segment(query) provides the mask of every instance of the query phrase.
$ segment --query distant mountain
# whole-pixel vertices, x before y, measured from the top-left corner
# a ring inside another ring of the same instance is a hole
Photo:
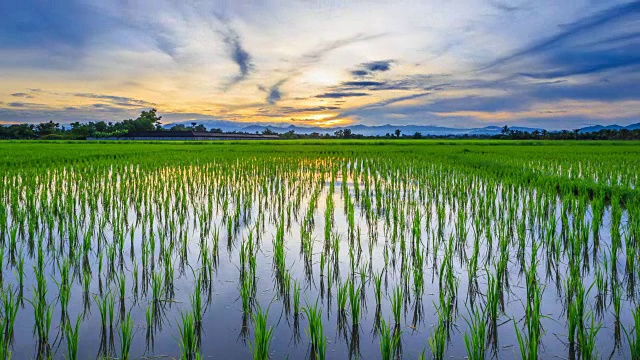
[[[219,128],[226,132],[232,132],[234,131],[252,133],[260,133],[267,129],[279,133],[284,133],[290,131],[300,134],[309,134],[313,133],[326,134],[332,134],[336,131],[350,129],[353,133],[368,136],[384,136],[387,134],[394,134],[395,130],[399,129],[402,135],[412,135],[418,131],[423,135],[435,135],[439,136],[456,135],[499,135],[502,131],[502,127],[496,126],[489,126],[477,128],[457,128],[423,125],[375,125],[371,126],[362,124],[342,127],[311,127],[286,124],[244,123],[220,120],[194,120],[190,121],[183,121],[165,125],[164,128],[170,128],[175,125],[180,124],[190,127],[192,123],[202,124],[208,129]],[[627,129],[631,130],[636,129],[640,129],[640,122],[629,126],[611,125],[605,126],[601,125],[597,125],[581,128],[580,132],[584,133],[591,132],[596,132],[605,129],[614,130]],[[539,131],[543,131],[543,128],[534,128],[513,126],[508,129],[528,132]]]
[[[621,129],[633,130],[640,129],[640,123],[636,123],[626,126],[621,126],[616,124],[612,125],[605,126],[599,125],[591,126],[582,128],[578,131],[581,133],[597,132],[603,130],[623,130]]]
[[[219,128],[226,132],[237,131],[252,133],[261,132],[268,129],[277,133],[284,133],[289,131],[293,131],[299,134],[309,134],[313,133],[326,134],[332,134],[336,131],[350,129],[353,133],[368,136],[383,136],[387,134],[393,134],[397,128],[404,135],[412,135],[418,131],[423,135],[439,135],[443,136],[448,135],[493,135],[501,133],[502,128],[495,126],[489,126],[481,128],[454,128],[437,126],[419,125],[379,125],[375,126],[361,125],[356,125],[341,127],[309,127],[305,126],[269,124],[259,123],[241,123],[218,120],[209,120],[199,121],[195,120],[193,121],[184,121],[165,125],[164,128],[170,128],[175,125],[180,124],[189,127],[193,122],[204,125],[208,129]],[[521,127],[512,127],[513,130],[529,131],[540,130],[540,129]]]

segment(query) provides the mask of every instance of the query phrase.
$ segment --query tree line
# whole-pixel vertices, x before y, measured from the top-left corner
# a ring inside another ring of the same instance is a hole
[[[223,133],[223,129],[217,128],[207,130],[204,125],[192,122],[190,127],[179,123],[166,130],[162,125],[162,117],[158,116],[156,108],[141,112],[138,118],[125,120],[118,122],[74,122],[65,127],[52,121],[34,124],[0,125],[0,139],[47,139],[52,140],[98,138],[117,137],[134,132],[167,131],[189,131],[219,133]],[[640,140],[640,129],[630,130],[626,129],[616,130],[605,129],[595,132],[581,132],[577,129],[570,131],[566,130],[549,132],[545,130],[528,132],[519,130],[513,130],[505,126],[499,135],[424,135],[418,131],[412,134],[402,134],[400,129],[384,135],[369,136],[353,133],[351,129],[341,129],[332,133],[320,133],[316,132],[308,134],[297,133],[292,130],[282,133],[278,133],[268,128],[261,132],[266,135],[278,135],[283,139],[382,139],[438,139],[449,138],[482,139],[539,140]]]
[[[162,116],[158,116],[156,109],[151,109],[147,111],[142,111],[139,117],[135,119],[129,119],[118,122],[108,122],[102,121],[82,123],[80,122],[74,122],[65,127],[58,123],[51,121],[38,124],[21,124],[0,126],[0,139],[47,139],[51,140],[70,139],[85,139],[89,137],[101,138],[122,136],[128,133],[137,132],[164,131],[185,131],[190,130],[194,131],[207,132],[207,129],[201,124],[192,123],[190,128],[181,124],[175,125],[168,129],[162,127]],[[208,132],[221,133],[222,129],[212,129]]]

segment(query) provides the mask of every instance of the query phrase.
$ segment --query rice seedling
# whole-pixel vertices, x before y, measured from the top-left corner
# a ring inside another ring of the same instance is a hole
[[[595,318],[594,313],[590,312],[586,317],[590,320],[590,322],[587,327],[587,324],[585,320],[585,327],[581,328],[579,332],[578,339],[579,348],[580,352],[580,356],[585,359],[594,359],[599,357],[596,351],[596,338],[597,334],[601,328],[602,324],[600,323],[595,324]]]
[[[133,331],[134,323],[131,317],[131,313],[128,313],[120,324],[120,348],[121,346],[120,358],[124,360],[128,360],[130,357],[130,350],[134,335]]]
[[[633,321],[633,327],[628,330],[626,328],[624,329],[625,333],[629,346],[629,351],[631,358],[636,358],[640,357],[640,308],[637,308],[632,311]]]
[[[362,287],[357,287],[353,284],[353,280],[348,282],[349,294],[349,299],[350,309],[352,320],[352,324],[355,325],[359,324],[360,320],[361,308],[361,297]]]
[[[375,297],[377,306],[380,306],[382,298],[382,272],[373,275],[374,281]]]
[[[464,318],[469,328],[469,332],[464,334],[464,341],[468,359],[473,360],[480,360],[485,358],[485,350],[487,341],[486,336],[486,328],[485,320],[486,310],[482,308],[482,311],[477,311],[471,314],[469,319]]]
[[[321,311],[318,307],[317,301],[314,305],[308,305],[302,309],[308,322],[307,334],[310,340],[312,354],[315,359],[322,360],[326,359],[326,347],[327,343],[326,338],[324,335],[323,325]]]
[[[0,335],[0,347],[3,347],[0,351],[8,357],[10,357],[11,352],[7,349],[11,343],[14,336],[14,326],[20,304],[20,300],[10,285],[6,290],[2,289],[0,296],[2,304],[0,322],[2,332]]]
[[[191,312],[181,313],[181,322],[178,323],[178,329],[181,354],[181,358],[190,360],[194,358],[196,353],[198,353],[198,346],[200,342],[196,328],[195,318]]]
[[[391,305],[394,321],[396,325],[394,326],[399,327],[401,320],[401,315],[403,299],[403,291],[401,287],[396,287],[392,293],[391,298]]]
[[[79,315],[76,321],[74,326],[71,325],[71,322],[67,322],[64,328],[65,335],[67,342],[67,360],[77,360],[78,358],[79,331],[79,327],[81,322],[81,318]]]
[[[252,316],[254,325],[254,341],[250,346],[253,357],[254,360],[265,360],[269,358],[270,349],[273,338],[273,328],[267,326],[268,316],[269,310],[263,311],[259,305]]]
[[[384,319],[381,319],[380,332],[380,347],[381,359],[386,360],[390,360],[394,359],[399,355],[400,343],[400,339],[401,333],[399,329],[392,330],[392,328],[386,323]]]

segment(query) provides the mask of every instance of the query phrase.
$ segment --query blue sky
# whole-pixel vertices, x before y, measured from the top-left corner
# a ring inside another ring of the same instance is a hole
[[[353,124],[411,124],[459,127],[499,125],[543,127],[549,129],[570,129],[596,124],[628,124],[640,121],[640,1],[615,1],[411,1],[189,1],[24,0],[0,2],[0,123],[53,121],[64,122],[100,120],[115,121],[134,117],[143,109],[157,107],[167,122],[187,120],[219,120],[322,126]]]

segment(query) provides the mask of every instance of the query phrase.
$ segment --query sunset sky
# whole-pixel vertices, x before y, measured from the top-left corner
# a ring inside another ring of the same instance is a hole
[[[116,121],[137,116],[141,110],[156,107],[166,122],[215,119],[242,122],[289,123],[301,126],[408,124],[465,127],[495,125],[520,125],[562,130],[597,124],[628,124],[640,121],[640,1],[509,1],[505,0],[401,1],[240,1],[9,0],[0,2],[0,123],[55,121],[63,123],[98,120]]]

